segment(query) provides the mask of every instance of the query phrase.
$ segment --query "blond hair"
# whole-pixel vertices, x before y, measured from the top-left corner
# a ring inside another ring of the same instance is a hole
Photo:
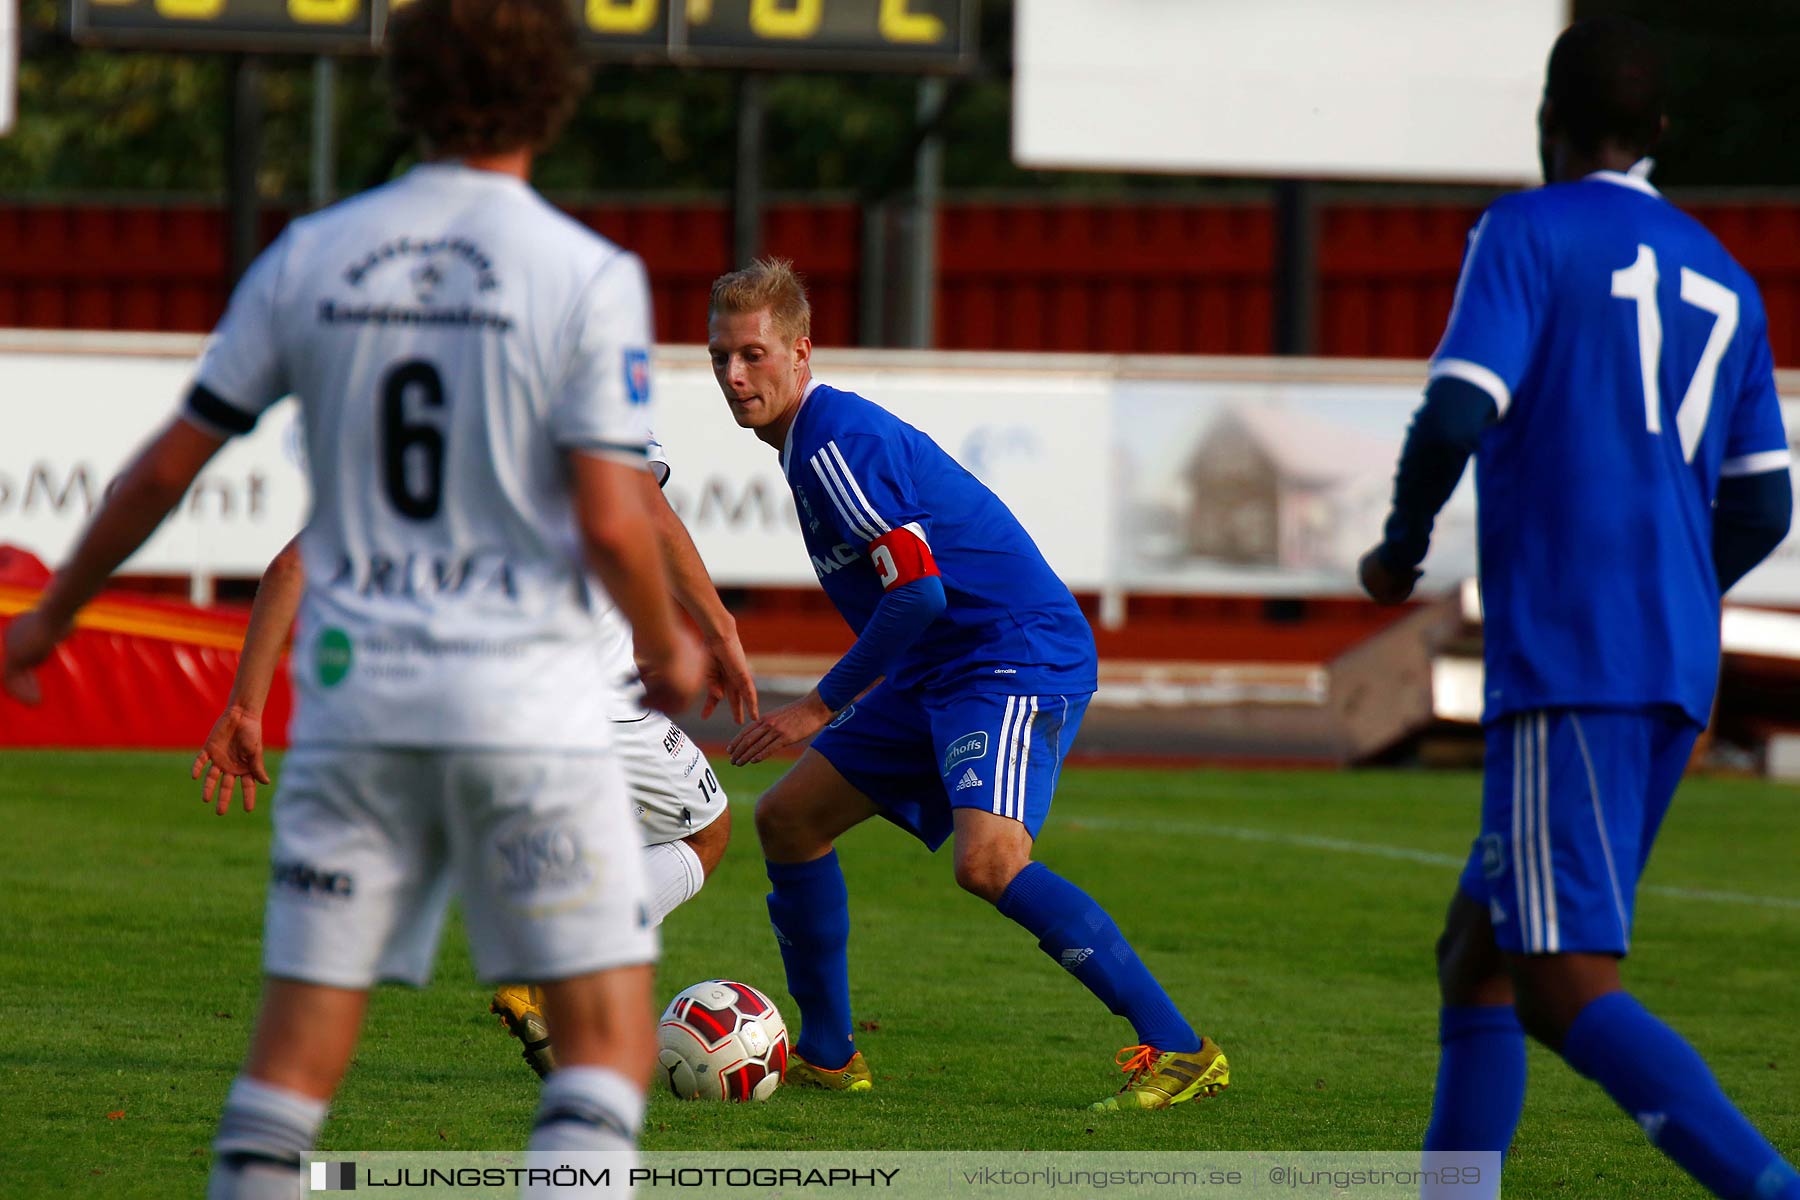
[[[709,316],[720,313],[745,314],[768,310],[775,330],[790,343],[802,337],[810,338],[810,306],[804,284],[790,260],[779,258],[756,259],[750,266],[720,276],[712,285],[709,304]]]

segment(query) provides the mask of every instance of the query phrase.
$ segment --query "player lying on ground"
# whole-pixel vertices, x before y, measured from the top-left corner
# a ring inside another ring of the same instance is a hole
[[[1442,1052],[1427,1150],[1507,1150],[1525,1099],[1527,1031],[1602,1086],[1666,1153],[1718,1197],[1800,1200],[1800,1178],[1730,1102],[1695,1049],[1623,990],[1618,966],[1629,945],[1636,888],[1666,809],[1712,706],[1718,671],[1720,596],[1784,538],[1791,511],[1788,443],[1777,398],[1762,304],[1752,281],[1709,233],[1666,201],[1647,180],[1649,154],[1665,126],[1659,63],[1647,31],[1626,20],[1593,20],[1570,27],[1554,46],[1538,124],[1547,188],[1503,198],[1488,209],[1472,234],[1453,311],[1399,465],[1386,539],[1363,559],[1362,582],[1375,599],[1396,604],[1411,593],[1436,515],[1475,452],[1486,667],[1486,777],[1482,825],[1438,944]]]
[[[698,892],[726,851],[730,828],[728,800],[699,747],[671,720],[642,706],[642,691],[628,682],[635,674],[629,632],[616,608],[603,600],[599,620],[609,669],[624,689],[611,716],[614,738],[643,837],[650,920],[655,925]],[[300,606],[305,574],[296,538],[270,563],[258,588],[230,697],[192,767],[192,778],[204,778],[203,799],[223,815],[241,779],[245,812],[254,809],[256,783],[270,783],[263,760],[262,714],[286,638]],[[724,698],[739,723],[760,716],[754,685],[732,618],[722,603],[684,526],[659,492],[650,509],[676,599],[699,624],[710,659],[710,677],[703,718]],[[524,1058],[541,1077],[554,1067],[554,1056],[543,1018],[541,991],[532,985],[508,984],[497,990],[490,1007],[524,1045]],[[653,441],[649,463],[663,485],[668,480],[668,464]]]
[[[785,262],[762,262],[717,280],[710,299],[709,348],[713,369],[735,420],[777,451],[797,504],[806,548],[826,592],[859,639],[809,695],[742,729],[728,747],[734,764],[746,764],[819,734],[797,763],[757,803],[756,824],[772,885],[767,905],[803,1024],[787,1081],[841,1090],[867,1090],[873,1079],[853,1040],[847,968],[848,906],[834,842],[869,817],[884,816],[935,850],[955,832],[955,880],[1034,934],[1042,950],[1133,1026],[1139,1043],[1119,1055],[1127,1083],[1095,1108],[1159,1108],[1218,1091],[1229,1081],[1227,1061],[1214,1043],[1197,1035],[1104,910],[1082,890],[1032,858],[1034,841],[1049,811],[1056,780],[1097,682],[1093,635],[1077,604],[1007,507],[927,437],[866,399],[812,380],[809,306],[801,283]]]
[[[83,603],[152,531],[229,436],[246,432],[285,394],[298,399],[314,507],[300,541],[307,578],[298,625],[295,712],[273,831],[263,959],[265,987],[245,1065],[224,1100],[208,1200],[269,1200],[299,1195],[298,1167],[351,1060],[371,987],[379,980],[427,981],[451,890],[460,891],[474,965],[483,978],[541,983],[561,1065],[543,1085],[530,1150],[633,1152],[656,1047],[651,971],[657,948],[622,766],[611,752],[607,700],[616,684],[597,644],[595,599],[603,589],[630,623],[650,707],[679,712],[704,688],[703,654],[676,614],[650,515],[649,290],[640,260],[554,210],[527,183],[534,154],[553,141],[583,89],[573,14],[563,0],[411,0],[388,22],[387,69],[398,122],[419,136],[425,161],[394,182],[291,223],[245,274],[202,358],[184,410],[124,474],[38,606],[6,629],[3,682],[15,695],[35,692],[30,670],[48,657]]]

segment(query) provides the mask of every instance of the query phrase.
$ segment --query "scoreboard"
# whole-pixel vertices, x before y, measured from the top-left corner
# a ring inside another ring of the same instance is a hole
[[[366,52],[377,44],[379,27],[371,0],[70,0],[70,24],[72,37],[82,44],[151,46],[175,49],[227,49],[286,50],[314,53]]]
[[[975,0],[572,0],[585,50],[598,59],[798,69],[864,69],[939,72],[963,71],[975,63]],[[379,48],[390,7],[405,0],[68,0],[72,37],[82,44],[317,54],[371,52]]]

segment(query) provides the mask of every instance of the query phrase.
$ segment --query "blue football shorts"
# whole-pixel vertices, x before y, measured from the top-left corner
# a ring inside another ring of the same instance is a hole
[[[810,745],[854,786],[879,806],[883,815],[935,851],[953,833],[953,808],[981,809],[1022,822],[1034,840],[1048,814],[1061,765],[1073,743],[1092,694],[1029,696],[960,693],[946,694],[895,688],[883,683],[839,713]]]
[[[1487,724],[1484,798],[1481,830],[1460,880],[1461,891],[1488,909],[1499,948],[1513,954],[1598,953],[1623,955],[1628,951],[1637,887],[1659,828],[1692,752],[1700,727],[1674,709],[1639,710],[1548,709],[1517,713]]]

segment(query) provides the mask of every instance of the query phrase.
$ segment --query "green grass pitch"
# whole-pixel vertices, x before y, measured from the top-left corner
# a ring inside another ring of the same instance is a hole
[[[1229,1051],[1234,1084],[1222,1097],[1155,1114],[1089,1115],[1084,1106],[1116,1086],[1111,1057],[1130,1032],[1036,950],[1029,936],[954,887],[949,863],[878,822],[841,844],[852,899],[852,990],[878,1087],[860,1098],[781,1091],[765,1106],[682,1104],[657,1083],[643,1141],[648,1149],[1410,1149],[1427,1121],[1436,1056],[1431,943],[1474,826],[1479,783],[1473,774],[1069,770],[1038,856],[1100,897],[1191,1017]],[[268,811],[216,818],[200,803],[182,754],[0,754],[0,1063],[4,1063],[5,1196],[197,1196],[219,1103],[243,1052],[255,1000]],[[1792,1158],[1800,1153],[1800,1042],[1794,964],[1800,961],[1800,791],[1756,782],[1697,779],[1684,786],[1646,881],[1627,984],[1700,1047],[1736,1100]],[[490,1015],[454,922],[431,988],[378,992],[356,1063],[321,1137],[323,1149],[504,1149],[524,1144],[538,1086]],[[1653,1198],[1701,1196],[1598,1091],[1534,1046],[1530,1096],[1508,1175],[1508,1195]],[[708,888],[667,923],[660,996],[713,975],[740,978],[766,989],[795,1018],[766,918],[748,805],[776,770],[720,771],[736,800],[736,844]]]

